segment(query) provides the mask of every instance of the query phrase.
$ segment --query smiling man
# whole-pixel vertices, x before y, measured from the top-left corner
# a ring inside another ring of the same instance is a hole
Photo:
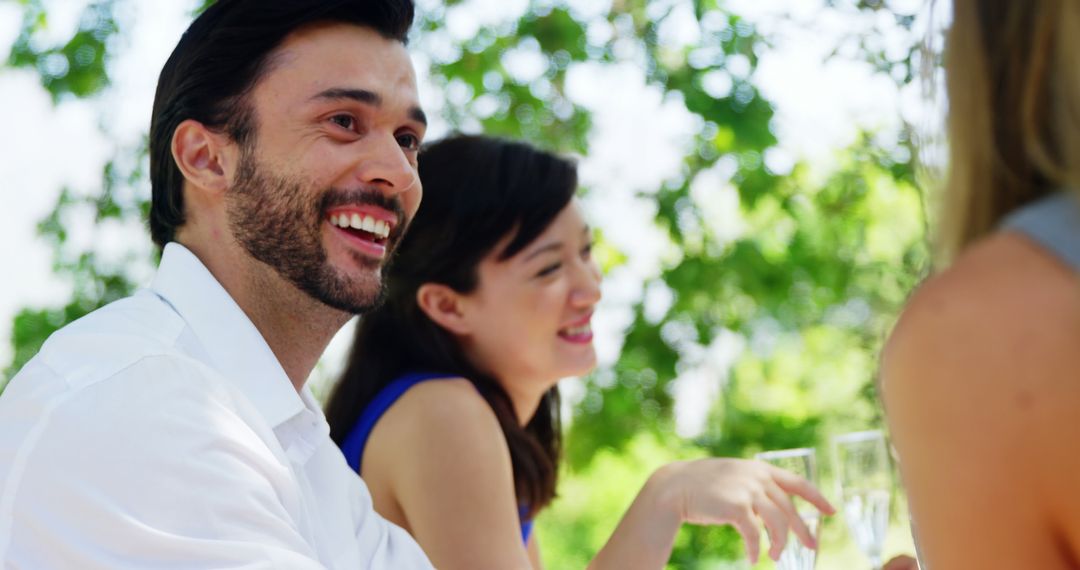
[[[407,534],[374,514],[368,492],[329,439],[326,421],[304,382],[332,336],[351,316],[377,304],[382,294],[382,270],[421,200],[415,157],[426,126],[404,40],[414,15],[411,0],[219,0],[189,27],[163,69],[158,86],[150,132],[153,240],[164,249],[158,273],[149,289],[101,309],[54,334],[0,396],[0,556],[5,568],[430,568],[427,559]]]

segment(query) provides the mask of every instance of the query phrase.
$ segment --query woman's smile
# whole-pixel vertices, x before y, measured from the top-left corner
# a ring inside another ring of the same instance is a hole
[[[576,344],[587,344],[591,343],[593,336],[591,326],[591,318],[592,314],[591,311],[588,315],[562,328],[558,332],[558,336],[564,340]]]

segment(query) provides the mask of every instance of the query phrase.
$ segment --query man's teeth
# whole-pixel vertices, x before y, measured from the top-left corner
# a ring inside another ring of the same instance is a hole
[[[388,237],[390,232],[390,227],[389,223],[381,220],[377,220],[371,216],[362,216],[356,213],[351,214],[331,214],[330,221],[331,224],[342,228],[350,228],[365,231],[384,239]]]
[[[563,335],[571,337],[586,335],[591,333],[591,325],[588,323],[577,327],[569,327],[562,330]]]

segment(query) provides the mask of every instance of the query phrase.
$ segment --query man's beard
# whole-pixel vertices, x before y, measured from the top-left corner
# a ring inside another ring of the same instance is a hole
[[[323,192],[320,200],[314,203],[312,193],[299,180],[270,172],[268,168],[258,164],[253,152],[243,149],[240,156],[235,182],[226,194],[225,205],[230,231],[249,255],[274,269],[277,274],[314,299],[330,307],[354,314],[364,313],[379,305],[385,296],[385,285],[382,276],[383,262],[350,250],[353,262],[370,270],[360,277],[350,277],[337,270],[329,263],[327,253],[322,243],[322,226],[329,208],[345,205],[371,204],[395,213],[399,221],[386,243],[386,261],[399,241],[405,228],[404,210],[399,201],[386,197],[378,190],[358,190],[348,191],[331,188]]]

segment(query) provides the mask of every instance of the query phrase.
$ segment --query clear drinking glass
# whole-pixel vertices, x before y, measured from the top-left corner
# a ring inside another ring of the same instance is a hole
[[[860,551],[868,558],[874,570],[880,570],[882,563],[882,552],[888,526],[890,497],[892,483],[885,439],[882,431],[875,430],[845,434],[833,438],[837,479],[843,503],[844,518]]]
[[[809,447],[783,450],[769,451],[756,454],[755,458],[769,463],[798,475],[817,485],[815,451]],[[778,570],[813,570],[816,562],[816,551],[803,545],[796,536],[791,535],[775,565]],[[820,513],[814,506],[797,497],[791,497],[800,516],[816,539],[818,534]]]

